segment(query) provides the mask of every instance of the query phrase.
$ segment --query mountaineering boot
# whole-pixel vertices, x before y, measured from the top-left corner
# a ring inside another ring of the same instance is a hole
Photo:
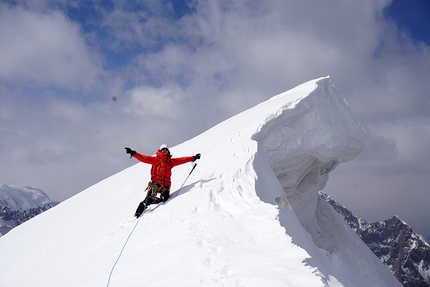
[[[147,207],[144,201],[143,201],[141,202],[140,202],[138,207],[135,213],[135,217],[137,218],[141,217],[140,216],[144,211]]]

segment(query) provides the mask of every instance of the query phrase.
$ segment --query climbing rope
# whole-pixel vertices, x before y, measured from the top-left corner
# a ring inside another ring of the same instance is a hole
[[[107,287],[109,287],[110,282],[114,269],[118,262],[130,238],[138,224],[142,215],[137,219],[137,220],[132,230],[128,236],[113,266],[110,272],[107,284]],[[178,195],[185,183],[195,168],[197,164],[195,162],[190,172],[186,178],[177,192],[176,191],[175,197]],[[146,201],[147,199],[149,197],[146,197]]]
[[[110,283],[111,277],[115,267],[119,260],[124,250],[126,245],[127,245],[128,241],[133,233],[139,222],[141,217],[139,217],[134,226],[123,246],[120,252],[118,257],[115,262],[112,268],[108,279],[107,286],[108,287]]]

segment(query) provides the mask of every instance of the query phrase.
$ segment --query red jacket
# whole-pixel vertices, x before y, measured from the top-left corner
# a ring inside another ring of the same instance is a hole
[[[152,165],[151,172],[151,181],[160,185],[163,185],[167,187],[171,187],[171,171],[173,167],[180,165],[185,163],[194,161],[194,157],[190,156],[177,158],[172,158],[170,154],[166,155],[160,150],[156,151],[156,156],[148,156],[140,154],[136,152],[133,157],[140,161],[144,163],[150,164]]]

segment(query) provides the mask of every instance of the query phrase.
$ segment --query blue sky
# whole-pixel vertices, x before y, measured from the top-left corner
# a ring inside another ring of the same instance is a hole
[[[395,22],[401,30],[406,30],[415,41],[422,41],[428,45],[430,45],[430,1],[426,0],[394,0],[387,8],[384,13],[387,18]]]
[[[124,145],[151,155],[162,142],[173,146],[197,135],[223,120],[308,80],[328,75],[366,130],[366,145],[361,155],[349,163],[339,166],[331,175],[325,191],[356,214],[368,220],[381,220],[396,214],[429,240],[430,236],[428,200],[430,156],[427,151],[430,138],[430,84],[429,1],[374,0],[333,2],[316,0],[296,1],[279,0],[199,1],[118,1],[17,0],[0,2],[0,183],[41,188],[55,200],[64,200],[91,185],[133,164],[124,153]]]

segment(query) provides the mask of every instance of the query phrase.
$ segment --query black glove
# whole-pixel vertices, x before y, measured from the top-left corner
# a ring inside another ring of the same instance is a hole
[[[200,153],[199,153],[195,155],[194,158],[193,162],[197,160],[198,159],[200,159],[201,155]]]
[[[129,154],[130,154],[130,158],[133,157],[136,152],[136,151],[133,150],[127,147],[125,147],[126,153]]]

